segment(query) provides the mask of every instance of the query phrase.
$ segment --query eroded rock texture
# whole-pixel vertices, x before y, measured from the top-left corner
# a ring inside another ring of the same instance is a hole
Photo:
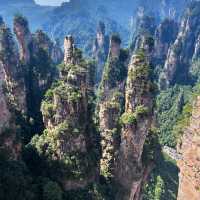
[[[174,20],[170,19],[165,19],[157,28],[155,34],[155,45],[154,50],[155,48],[155,54],[156,62],[159,64],[163,64],[164,60],[165,61],[168,51],[169,48],[172,43],[174,43],[175,40],[178,32],[178,25]]]
[[[61,67],[61,77],[57,84],[52,89],[48,91],[42,105],[42,112],[46,129],[40,137],[36,136],[32,141],[33,146],[35,147],[40,156],[45,157],[47,161],[47,165],[50,172],[50,177],[52,177],[62,184],[64,190],[69,190],[83,188],[95,181],[98,173],[98,152],[95,145],[97,144],[95,137],[97,136],[92,119],[92,110],[93,86],[91,81],[94,77],[94,75],[90,73],[90,67],[92,66],[83,59],[80,51],[73,46],[73,50],[73,52],[69,51],[67,58]],[[70,41],[74,40],[70,35]],[[69,47],[72,47],[70,43]]]
[[[93,56],[96,62],[97,62],[96,75],[95,81],[97,85],[101,80],[105,63],[108,55],[109,47],[109,37],[106,35],[105,30],[105,24],[103,22],[99,22],[97,29],[96,38],[93,45]]]
[[[165,88],[172,84],[176,82],[183,82],[181,83],[188,81],[189,77],[188,75],[190,64],[191,60],[192,62],[193,54],[195,57],[198,52],[198,46],[199,42],[198,41],[200,32],[199,21],[199,15],[200,2],[192,2],[189,7],[186,11],[183,19],[181,22],[181,26],[177,38],[174,43],[170,48],[168,52],[167,58],[165,63],[164,70],[160,77],[160,80],[161,88]]]
[[[110,46],[109,55],[106,66],[105,66],[102,80],[100,85],[99,92],[100,101],[99,104],[99,113],[100,129],[102,150],[101,169],[101,173],[108,177],[114,177],[114,170],[116,163],[116,155],[119,148],[120,130],[119,123],[119,119],[124,107],[123,102],[124,104],[124,99],[125,85],[127,73],[127,63],[128,53],[120,48],[120,44],[121,42],[119,37],[115,35],[111,37],[110,42]]]
[[[1,149],[6,150],[6,154],[9,158],[18,159],[21,147],[16,135],[17,129],[15,119],[17,113],[21,113],[21,114],[26,112],[26,98],[24,78],[23,76],[22,69],[19,62],[18,52],[12,35],[10,29],[7,28],[3,22],[0,28],[0,96],[1,102],[0,127],[1,145],[0,143]]]
[[[140,194],[142,185],[142,181],[144,176],[145,171],[142,162],[142,156],[144,144],[150,128],[151,126],[151,120],[153,103],[152,88],[151,78],[150,71],[150,67],[147,56],[146,58],[143,49],[141,51],[133,55],[128,69],[128,75],[125,93],[125,112],[122,114],[121,119],[122,125],[121,140],[115,175],[116,175],[116,180],[119,185],[119,191],[117,199],[130,200],[136,200],[140,199]]]
[[[178,160],[178,165],[180,169],[179,180],[179,185],[178,200],[199,200],[200,198],[200,135],[199,131],[200,127],[200,98],[199,96],[194,104],[190,125],[185,131],[182,140],[180,151],[181,152],[183,157],[182,160]]]

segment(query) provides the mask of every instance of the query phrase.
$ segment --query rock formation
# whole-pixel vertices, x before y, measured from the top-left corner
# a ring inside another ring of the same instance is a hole
[[[102,150],[101,169],[101,173],[108,177],[114,177],[114,170],[116,163],[116,155],[119,148],[120,131],[119,126],[119,119],[124,107],[123,102],[124,102],[125,82],[127,74],[127,61],[128,55],[125,51],[120,48],[120,38],[115,35],[110,38],[110,46],[109,55],[106,66],[105,66],[103,75],[99,90],[99,96],[100,100],[99,105],[99,113],[100,129]]]
[[[59,64],[62,62],[64,55],[63,57],[63,53],[61,49],[57,44],[56,42],[52,42],[46,33],[45,34],[42,30],[38,30],[34,33],[33,38],[33,45],[35,53],[41,49],[42,49],[46,52],[48,56],[54,64]]]
[[[169,49],[163,72],[160,77],[160,82],[161,88],[165,88],[169,86],[170,84],[174,84],[176,77],[176,82],[183,82],[187,80],[188,80],[189,69],[190,63],[192,60],[194,52],[198,52],[198,48],[196,45],[198,44],[198,40],[200,32],[199,19],[199,12],[200,2],[192,2],[187,10],[183,19],[181,22],[181,27],[179,32],[177,38],[174,43]]]
[[[138,15],[136,19],[136,26],[137,28],[135,32],[133,33],[133,37],[131,47],[132,50],[135,51],[141,48],[143,44],[147,37],[153,37],[156,28],[155,19],[153,17],[145,15],[145,13],[138,13]]]
[[[64,43],[64,64],[74,64],[75,60],[74,59],[75,48],[74,41],[72,36],[67,36],[66,38],[65,36]]]
[[[103,22],[99,22],[97,29],[96,37],[95,41],[93,45],[93,56],[96,62],[97,62],[96,77],[96,83],[98,84],[100,81],[101,80],[104,67],[108,54],[109,48],[109,38],[106,34],[105,36],[105,24]]]
[[[190,125],[185,131],[183,136],[181,145],[180,149],[180,153],[181,153],[183,158],[177,162],[180,169],[179,180],[179,185],[178,200],[189,200],[187,199],[195,200],[199,200],[200,198],[200,136],[199,132],[200,126],[200,98],[198,95],[197,99],[194,104],[193,109],[192,116],[190,121]]]
[[[20,16],[15,16],[14,23],[14,31],[17,38],[19,42],[20,58],[20,59],[24,64],[28,64],[30,61],[30,56],[31,52],[30,46],[32,41],[32,37],[30,32],[28,22],[24,17]]]
[[[116,177],[116,182],[118,183],[119,187],[118,199],[129,200],[136,200],[140,199],[140,195],[142,184],[143,179],[145,171],[142,161],[142,156],[144,144],[150,128],[151,126],[152,109],[153,105],[152,85],[150,71],[150,67],[149,63],[148,58],[146,58],[143,49],[141,51],[133,55],[128,69],[128,76],[126,85],[125,98],[125,112],[122,114],[121,119],[122,127],[120,148],[117,161],[117,165],[115,173]]]
[[[155,34],[155,48],[154,46],[155,51],[154,56],[156,59],[156,63],[160,64],[160,62],[163,66],[163,61],[164,63],[168,52],[168,50],[171,44],[173,44],[177,36],[178,30],[178,25],[174,20],[168,19],[163,20],[161,23],[157,28]]]
[[[83,188],[95,181],[98,173],[98,159],[97,161],[98,154],[95,146],[96,144],[95,138],[97,133],[96,133],[92,119],[92,85],[88,84],[91,82],[90,71],[91,65],[84,60],[81,55],[79,50],[73,47],[72,43],[73,39],[72,37],[67,37],[65,44],[68,48],[73,48],[73,51],[64,51],[69,53],[67,55],[67,60],[65,60],[61,70],[61,77],[57,85],[47,92],[46,97],[42,104],[42,112],[46,129],[42,135],[34,137],[32,141],[33,146],[37,149],[39,155],[46,158],[50,176],[57,180],[63,187],[65,191]]]
[[[55,45],[43,31],[39,30],[32,34],[29,29],[28,21],[23,16],[17,15],[14,19],[14,31],[18,42],[20,54],[20,63],[24,70],[23,74],[25,81],[26,92],[27,112],[27,121],[31,121],[32,126],[28,123],[31,129],[25,131],[32,132],[28,134],[24,133],[30,137],[37,132],[41,132],[43,128],[42,116],[40,110],[41,102],[44,95],[46,91],[50,86],[53,80],[56,78],[57,74],[56,69],[54,65],[60,63],[63,58],[63,54],[60,48]],[[29,142],[30,138],[26,138],[28,139],[24,142]]]
[[[8,158],[18,159],[19,155],[19,152],[21,148],[20,143],[17,139],[16,134],[17,129],[16,125],[15,120],[16,115],[20,113],[26,113],[26,97],[24,79],[21,67],[20,66],[18,54],[16,46],[14,42],[13,37],[9,29],[3,23],[0,27],[0,98],[1,110],[0,119],[0,123],[1,149],[6,149]]]

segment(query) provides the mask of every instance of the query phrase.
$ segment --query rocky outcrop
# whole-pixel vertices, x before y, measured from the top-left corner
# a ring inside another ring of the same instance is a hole
[[[17,138],[16,134],[17,130],[15,119],[16,115],[20,113],[26,113],[26,97],[24,80],[22,70],[20,66],[18,54],[16,46],[14,42],[13,37],[9,29],[8,29],[3,22],[0,28],[0,102],[1,106],[0,123],[0,131],[1,143],[0,141],[1,152],[6,151],[5,155],[7,155],[8,159],[17,159],[20,154],[21,145]]]
[[[198,95],[197,99],[194,104],[193,109],[192,116],[190,120],[190,124],[189,126],[184,132],[181,145],[179,149],[179,151],[182,155],[182,159],[178,161],[178,165],[180,169],[179,180],[179,185],[178,200],[185,200],[189,199],[194,200],[198,200],[200,197],[200,143],[200,136],[199,132],[200,126],[200,98]]]
[[[41,30],[37,30],[33,35],[33,54],[34,54],[41,50],[40,49],[44,50],[47,54],[48,56],[54,64],[60,64],[62,61],[64,56],[62,51],[61,49],[56,42],[51,41],[49,37],[48,37],[46,33],[45,33]]]
[[[109,38],[106,34],[105,36],[105,24],[103,22],[99,22],[97,29],[96,38],[93,45],[93,53],[92,53],[94,58],[97,63],[96,74],[96,83],[97,85],[100,81],[102,77],[104,66],[108,55],[109,47]]]
[[[150,67],[149,63],[148,58],[146,58],[143,49],[141,51],[133,55],[128,69],[128,75],[125,94],[125,112],[122,114],[121,119],[122,126],[120,147],[117,160],[117,164],[115,173],[116,177],[116,181],[119,186],[119,190],[117,199],[130,200],[136,200],[140,199],[140,194],[145,171],[142,161],[142,155],[145,141],[151,126],[152,116],[153,99],[152,86],[150,71]]]
[[[70,36],[65,37],[64,42],[64,64],[73,64],[75,63],[74,56],[75,50],[75,46],[74,42],[73,37],[69,35]]]
[[[119,59],[120,54],[120,50],[121,40],[118,35],[113,35],[110,40],[109,53],[109,58],[112,59]]]
[[[94,181],[98,174],[98,152],[95,145],[97,145],[95,138],[97,136],[92,119],[92,89],[91,80],[90,73],[90,69],[91,65],[84,60],[80,54],[80,50],[73,48],[73,54],[80,57],[73,57],[70,50],[67,62],[62,65],[61,73],[61,77],[57,85],[47,92],[46,97],[42,104],[42,112],[46,129],[42,135],[34,137],[32,144],[36,149],[39,155],[46,158],[50,177],[54,177],[63,187],[65,191],[83,188]],[[72,36],[69,41],[73,41]],[[70,49],[73,45],[69,45]]]
[[[99,115],[100,128],[102,151],[102,156],[100,165],[101,167],[101,173],[106,177],[112,178],[114,175],[114,171],[116,163],[116,155],[119,148],[120,134],[119,119],[124,107],[123,103],[124,99],[125,82],[127,74],[127,65],[128,53],[121,49],[120,46],[121,41],[119,36],[113,35],[110,40],[109,56],[104,71],[102,79],[99,90],[99,96],[100,100],[99,105],[99,111],[98,115]]]
[[[200,13],[199,12],[200,2],[192,2],[187,10],[183,19],[181,22],[181,27],[179,32],[177,38],[174,43],[169,49],[163,72],[160,77],[160,82],[161,88],[165,88],[172,84],[176,82],[184,82],[189,78],[188,75],[190,63],[192,60],[194,54],[198,52],[198,48],[196,45],[198,44],[198,40],[200,32],[199,21],[199,17]]]
[[[155,34],[155,48],[154,46],[155,51],[154,56],[156,59],[156,64],[164,64],[170,45],[173,44],[177,36],[178,30],[178,25],[174,20],[170,19],[165,19],[157,28]]]
[[[29,29],[28,22],[25,18],[20,16],[16,16],[14,19],[14,32],[19,42],[20,59],[24,64],[28,64],[30,61],[30,57],[31,51],[30,47],[32,40],[32,36]]]
[[[136,19],[136,25],[137,29],[136,30],[133,34],[132,44],[131,45],[131,49],[134,51],[136,51],[141,48],[144,44],[145,40],[149,37],[153,37],[156,27],[155,18],[150,16],[144,15],[146,14],[142,12],[138,12],[138,15]]]
[[[40,110],[42,98],[43,98],[46,91],[50,87],[52,82],[57,76],[55,65],[56,64],[60,63],[63,58],[63,54],[60,48],[54,44],[44,32],[40,30],[37,31],[33,34],[30,33],[28,22],[23,16],[17,15],[14,19],[14,30],[18,43],[20,54],[20,59],[19,57],[21,67],[23,67],[23,74],[25,81],[26,92],[27,112],[27,120],[28,126],[30,126],[29,130],[25,130],[32,133],[26,134],[30,137],[37,132],[42,132],[43,128],[42,116]],[[30,138],[26,138],[24,143],[29,142]],[[31,121],[31,124],[28,122]]]

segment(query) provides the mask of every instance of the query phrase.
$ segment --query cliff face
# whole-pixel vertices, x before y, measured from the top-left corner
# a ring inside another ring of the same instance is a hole
[[[9,29],[3,23],[0,27],[0,79],[1,87],[0,85],[1,111],[0,126],[1,144],[1,148],[8,150],[7,154],[8,158],[18,159],[20,148],[20,144],[16,138],[16,134],[17,130],[15,120],[16,113],[21,113],[21,114],[26,112],[26,97],[24,79],[21,66],[20,67],[18,53],[11,33]]]
[[[127,62],[128,54],[124,50],[120,49],[120,44],[121,42],[119,36],[112,36],[110,40],[109,56],[105,67],[102,79],[99,90],[100,99],[99,106],[99,113],[100,129],[102,150],[101,167],[101,173],[108,177],[114,177],[114,170],[116,163],[116,155],[119,148],[120,130],[119,123],[119,119],[124,106],[123,104],[124,98],[125,82],[127,74]]]
[[[142,48],[143,44],[147,37],[153,37],[155,32],[156,26],[155,18],[150,16],[146,15],[143,10],[141,12],[139,9],[138,14],[138,15],[136,19],[136,28],[137,26],[135,33],[134,31],[132,42],[131,49],[135,51],[141,48]]]
[[[200,48],[196,46],[199,44],[198,41],[200,31],[199,22],[199,11],[200,3],[198,2],[193,2],[186,11],[185,15],[182,21],[181,22],[181,27],[179,32],[177,38],[174,43],[170,48],[168,52],[167,58],[165,64],[163,73],[162,73],[160,78],[162,87],[168,87],[169,85],[174,83],[176,78],[176,82],[183,82],[187,80],[188,78],[190,62],[192,61],[193,56],[195,52],[198,52],[197,48]]]
[[[177,36],[178,30],[178,25],[174,20],[166,19],[157,27],[157,28],[155,32],[155,48],[154,46],[155,51],[154,56],[156,59],[156,63],[163,64],[163,61],[164,63],[168,52],[168,50],[171,44],[174,43],[175,40]]]
[[[40,110],[41,102],[45,92],[50,86],[53,81],[57,75],[56,69],[54,65],[60,62],[63,58],[63,54],[60,48],[57,47],[49,38],[45,33],[39,30],[32,34],[29,29],[29,25],[27,20],[23,16],[17,15],[14,19],[14,30],[19,46],[20,58],[19,56],[20,64],[23,68],[23,74],[25,81],[26,92],[27,112],[27,124],[32,128],[25,131],[29,132],[23,134],[29,135],[25,142],[29,142],[31,136],[37,132],[41,132],[43,128],[42,116]],[[33,121],[30,124],[29,121]]]
[[[61,67],[61,77],[57,85],[47,92],[46,97],[42,104],[42,112],[46,129],[40,137],[36,136],[31,142],[41,156],[46,158],[49,172],[51,177],[52,177],[62,184],[65,191],[69,190],[83,188],[94,181],[98,173],[98,165],[95,138],[96,133],[92,119],[92,89],[90,73],[90,69],[91,65],[82,58],[80,50],[76,49],[73,45],[73,38],[71,36],[66,38],[68,45],[65,45],[65,52],[71,52],[71,47],[73,46],[73,54],[71,54]],[[73,59],[74,63],[71,62]]]
[[[120,187],[118,198],[126,200],[137,200],[140,198],[140,194],[142,185],[142,181],[144,176],[144,169],[141,158],[142,156],[145,141],[149,130],[151,126],[151,120],[153,103],[152,90],[152,86],[150,72],[150,68],[148,60],[143,51],[139,53],[133,55],[128,69],[128,75],[126,88],[125,93],[125,111],[121,117],[122,126],[121,139],[120,147],[117,161],[116,176],[116,180]]]
[[[186,199],[196,200],[200,199],[200,145],[200,133],[199,135],[200,122],[199,117],[200,119],[200,97],[196,97],[198,98],[194,104],[192,115],[190,122],[190,126],[185,130],[182,140],[180,151],[183,157],[182,160],[178,160],[178,165],[180,169],[179,180],[179,185],[178,200],[188,200]]]
[[[97,63],[96,73],[96,77],[95,79],[97,84],[99,83],[102,77],[104,66],[108,55],[109,47],[109,38],[106,34],[105,36],[105,24],[103,22],[99,22],[97,29],[96,38],[93,45],[93,56]]]
[[[27,20],[25,18],[18,16],[19,17],[15,17],[14,24],[14,31],[19,42],[20,60],[25,64],[29,63],[30,61],[30,48],[32,37],[29,28]]]
[[[53,44],[44,33],[37,33],[33,35],[30,33],[27,20],[19,15],[14,18],[14,30],[18,42],[19,52],[10,29],[8,29],[1,18],[0,33],[0,102],[2,111],[0,115],[0,131],[2,140],[1,144],[2,148],[6,148],[10,154],[8,158],[17,159],[20,155],[20,151],[21,143],[20,139],[24,139],[25,143],[29,142],[31,135],[36,132],[40,132],[43,128],[43,124],[40,111],[41,102],[45,91],[47,90],[56,74],[51,59],[51,52],[53,48]],[[60,48],[58,52],[61,52]],[[22,137],[16,137],[20,135]]]

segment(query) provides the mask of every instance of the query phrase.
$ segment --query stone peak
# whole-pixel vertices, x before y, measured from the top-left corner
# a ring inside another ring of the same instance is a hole
[[[74,62],[74,55],[75,49],[74,38],[70,35],[69,35],[65,37],[64,42],[64,63],[67,64],[73,64]]]

